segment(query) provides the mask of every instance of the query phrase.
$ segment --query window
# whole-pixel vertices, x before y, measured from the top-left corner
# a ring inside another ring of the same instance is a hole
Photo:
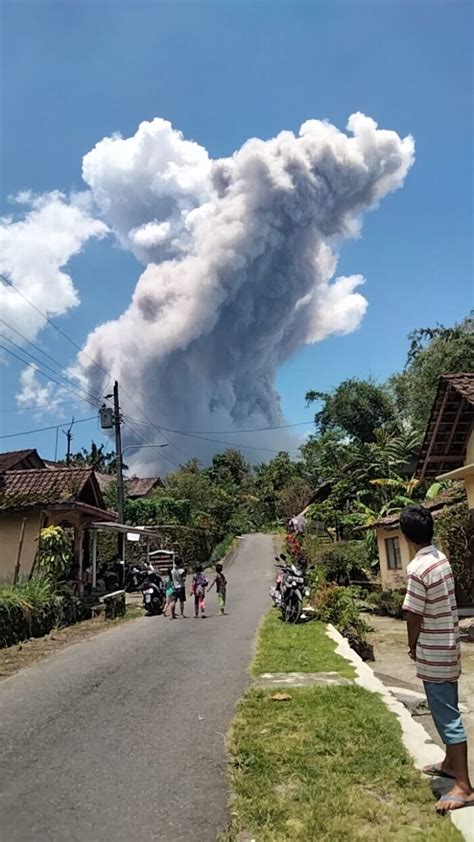
[[[394,537],[385,539],[387,561],[387,565],[389,570],[401,569],[402,567],[400,549],[399,541],[398,537]]]

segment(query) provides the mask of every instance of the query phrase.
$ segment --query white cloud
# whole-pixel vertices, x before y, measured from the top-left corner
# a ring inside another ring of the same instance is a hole
[[[38,410],[34,417],[39,417],[44,413],[53,413],[64,417],[64,413],[62,407],[65,401],[73,401],[71,391],[46,380],[42,383],[38,378],[38,365],[32,364],[22,370],[19,380],[20,390],[16,396],[17,403],[21,407],[30,409],[34,407]]]
[[[39,196],[24,191],[13,198],[14,204],[24,206],[26,210],[22,218],[15,216],[0,218],[0,272],[6,275],[30,301],[49,316],[59,316],[78,305],[79,299],[71,277],[64,269],[71,257],[79,253],[88,239],[92,237],[103,237],[109,230],[103,221],[92,218],[81,206],[81,201],[68,201],[65,195],[56,191]],[[0,284],[0,301],[2,318],[29,338],[33,340],[44,325],[44,320],[16,291],[4,284]],[[18,342],[18,337],[2,324],[0,328]]]

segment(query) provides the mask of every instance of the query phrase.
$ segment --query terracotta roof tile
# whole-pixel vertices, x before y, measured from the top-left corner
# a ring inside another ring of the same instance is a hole
[[[30,457],[36,458],[40,462],[42,461],[34,448],[20,450],[0,453],[0,473],[15,468],[21,461]]]
[[[469,402],[474,405],[474,372],[462,372],[449,375],[443,375],[442,379],[449,382],[453,387],[457,391]]]
[[[0,509],[24,508],[36,503],[61,503],[77,500],[87,482],[93,475],[93,471],[89,469],[67,468],[53,470],[47,469],[33,469],[17,471],[8,471],[0,476]]]
[[[149,493],[156,487],[161,487],[163,484],[159,477],[149,477],[145,478],[137,477],[133,477],[126,481],[126,487],[128,496],[133,497],[140,497],[145,496]]]

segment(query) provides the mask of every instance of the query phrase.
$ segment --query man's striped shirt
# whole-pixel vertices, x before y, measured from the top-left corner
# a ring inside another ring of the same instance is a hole
[[[445,555],[434,546],[430,545],[420,550],[407,568],[407,591],[403,606],[403,610],[421,615],[423,619],[416,649],[417,676],[424,681],[441,683],[457,681],[461,672],[459,633],[458,618],[452,569]]]

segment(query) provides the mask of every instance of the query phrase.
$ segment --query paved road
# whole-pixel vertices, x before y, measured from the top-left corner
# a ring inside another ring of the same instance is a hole
[[[271,580],[272,538],[256,534],[242,540],[238,554],[229,569],[229,616],[169,621],[164,618],[144,618],[74,646],[0,684],[0,842],[123,842],[157,840],[213,842],[228,820],[224,739],[236,702],[248,684],[247,670],[257,623],[268,604],[268,588]],[[216,603],[212,592],[208,603]]]

